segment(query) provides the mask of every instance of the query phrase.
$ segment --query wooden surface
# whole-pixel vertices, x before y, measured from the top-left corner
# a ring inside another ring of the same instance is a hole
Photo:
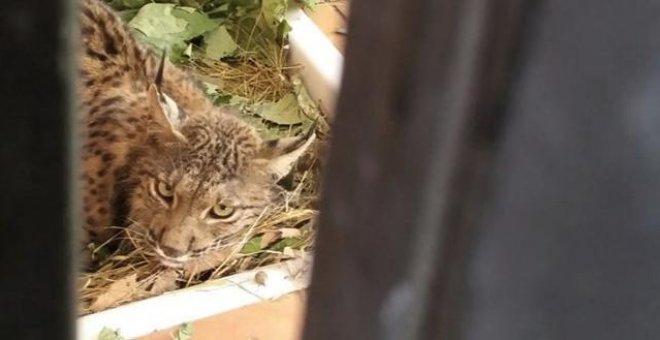
[[[311,18],[333,43],[341,53],[344,53],[347,34],[347,29],[350,4],[348,0],[341,0],[339,1],[323,2],[316,5],[313,10],[306,9],[307,15]]]
[[[193,340],[298,340],[300,336],[302,321],[306,299],[304,292],[300,292],[287,295],[275,301],[267,301],[201,320],[192,323],[193,335]],[[171,335],[178,329],[174,328],[140,338],[139,340],[172,340]]]

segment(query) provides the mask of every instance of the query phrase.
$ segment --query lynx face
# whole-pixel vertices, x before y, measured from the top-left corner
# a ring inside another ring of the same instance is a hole
[[[100,0],[79,0],[78,20],[80,25],[81,43],[78,49],[80,79],[78,86],[83,145],[81,185],[84,198],[85,230],[81,248],[86,251],[89,244],[106,244],[126,227],[156,260],[170,267],[185,267],[196,264],[209,268],[219,264],[213,260],[223,249],[236,245],[246,230],[264,210],[282,198],[282,190],[275,183],[288,172],[296,160],[314,140],[314,134],[263,142],[250,126],[214,105],[188,74],[140,45],[128,31],[113,11]]]
[[[305,150],[314,139],[313,135],[263,142],[251,128],[229,115],[215,113],[192,118],[188,117],[172,125],[173,133],[157,132],[143,148],[136,150],[134,168],[130,171],[135,183],[126,195],[128,204],[127,215],[131,229],[144,236],[147,245],[161,264],[172,267],[181,267],[191,262],[197,261],[204,265],[206,255],[236,246],[246,230],[269,208],[281,202],[284,197],[284,190],[275,183],[288,172],[295,161]]]

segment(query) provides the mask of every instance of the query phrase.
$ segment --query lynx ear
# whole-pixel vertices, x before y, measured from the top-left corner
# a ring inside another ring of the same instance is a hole
[[[187,117],[187,115],[177,104],[174,100],[162,92],[161,87],[163,77],[165,62],[165,51],[163,53],[154,83],[149,85],[148,92],[149,102],[153,112],[156,116],[154,118],[165,126],[168,126],[177,137],[186,140],[180,132],[180,130]]]
[[[286,176],[291,170],[296,161],[300,158],[313,142],[316,137],[314,126],[304,135],[271,140],[265,142],[257,157],[266,161],[268,170],[277,181]]]

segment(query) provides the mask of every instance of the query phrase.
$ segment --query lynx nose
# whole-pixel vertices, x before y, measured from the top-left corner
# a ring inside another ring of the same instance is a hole
[[[180,251],[174,248],[166,246],[160,246],[161,251],[167,256],[170,257],[175,258],[179,257],[183,255],[183,252]]]

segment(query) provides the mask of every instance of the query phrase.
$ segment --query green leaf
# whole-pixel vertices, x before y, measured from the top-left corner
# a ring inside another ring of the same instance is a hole
[[[146,5],[140,9],[138,13],[127,25],[139,31],[149,38],[167,41],[175,41],[182,40],[181,36],[185,33],[186,28],[188,24],[185,19],[174,16],[172,12],[175,6],[172,4],[161,4],[154,3]]]
[[[260,0],[233,0],[235,11],[235,16],[241,18],[239,17],[244,17],[251,16],[256,17],[258,14],[261,2]]]
[[[219,26],[219,27],[207,35],[205,43],[205,52],[208,57],[213,59],[218,60],[224,57],[231,56],[235,54],[238,48],[238,46],[233,39],[227,30],[225,26]]]
[[[260,247],[261,241],[261,236],[257,236],[249,240],[243,247],[240,252],[243,254],[252,254],[261,251],[261,245]]]
[[[205,81],[204,81],[201,83],[204,88],[206,94],[208,95],[212,95],[217,94],[218,86],[215,84]]]
[[[232,100],[233,96],[232,95],[224,94],[217,93],[213,98],[214,105],[215,104],[230,104]]]
[[[211,20],[208,16],[198,11],[191,7],[177,7],[173,9],[172,14],[176,17],[185,20],[187,24],[183,38],[186,40],[202,35],[215,29],[218,25],[215,21]]]
[[[158,50],[166,49],[171,58],[175,60],[181,58],[188,45],[187,41],[214,29],[217,25],[213,20],[209,19],[206,15],[196,11],[194,8],[176,6],[172,4],[150,3],[141,8],[133,19],[127,25],[141,34],[137,37],[144,42]]]
[[[142,7],[138,13],[127,25],[142,34],[138,35],[139,39],[158,50],[166,49],[170,57],[178,54],[177,52],[185,50],[185,43],[183,37],[188,23],[183,19],[175,17],[172,13],[175,5],[169,4],[157,4],[153,3]]]
[[[224,94],[219,92],[219,86],[215,84],[209,82],[203,81],[202,84],[204,88],[206,95],[216,104],[229,104],[232,102],[233,96],[229,94]]]
[[[314,10],[317,3],[317,1],[315,0],[298,0],[304,7],[308,9],[313,11]]]
[[[277,28],[276,37],[277,43],[282,44],[290,31],[292,30],[292,28],[289,24],[287,20],[283,19],[279,24]]]
[[[263,121],[259,116],[247,114],[239,114],[238,117],[254,127],[257,131],[260,136],[265,140],[275,139],[294,135],[294,131],[288,126],[281,126],[269,124]]]
[[[119,330],[113,330],[106,327],[104,327],[99,334],[97,338],[99,340],[125,340],[125,338],[120,335],[118,331]]]
[[[267,25],[273,32],[277,32],[280,24],[284,19],[287,9],[287,0],[262,0],[262,13]]]
[[[314,120],[318,119],[321,115],[320,110],[316,102],[312,99],[303,83],[299,75],[292,75],[290,79],[293,86],[294,87],[293,91],[296,96],[297,101],[300,108],[302,112],[309,120],[304,122],[302,127],[305,129],[309,127]]]
[[[188,323],[184,323],[178,330],[177,335],[173,338],[176,340],[191,340],[193,332],[192,325]]]
[[[249,100],[248,98],[242,96],[234,95],[229,102],[230,105],[236,107],[240,109],[244,109],[248,104]]]
[[[305,241],[302,238],[298,237],[291,237],[289,238],[284,238],[279,241],[270,247],[271,250],[276,251],[283,251],[285,247],[289,247],[295,249],[299,248],[304,245],[305,245]]]
[[[264,119],[273,123],[281,125],[293,125],[302,123],[305,117],[301,115],[297,101],[294,94],[287,94],[276,102],[264,102],[256,107],[255,108],[256,114],[257,114]]]

